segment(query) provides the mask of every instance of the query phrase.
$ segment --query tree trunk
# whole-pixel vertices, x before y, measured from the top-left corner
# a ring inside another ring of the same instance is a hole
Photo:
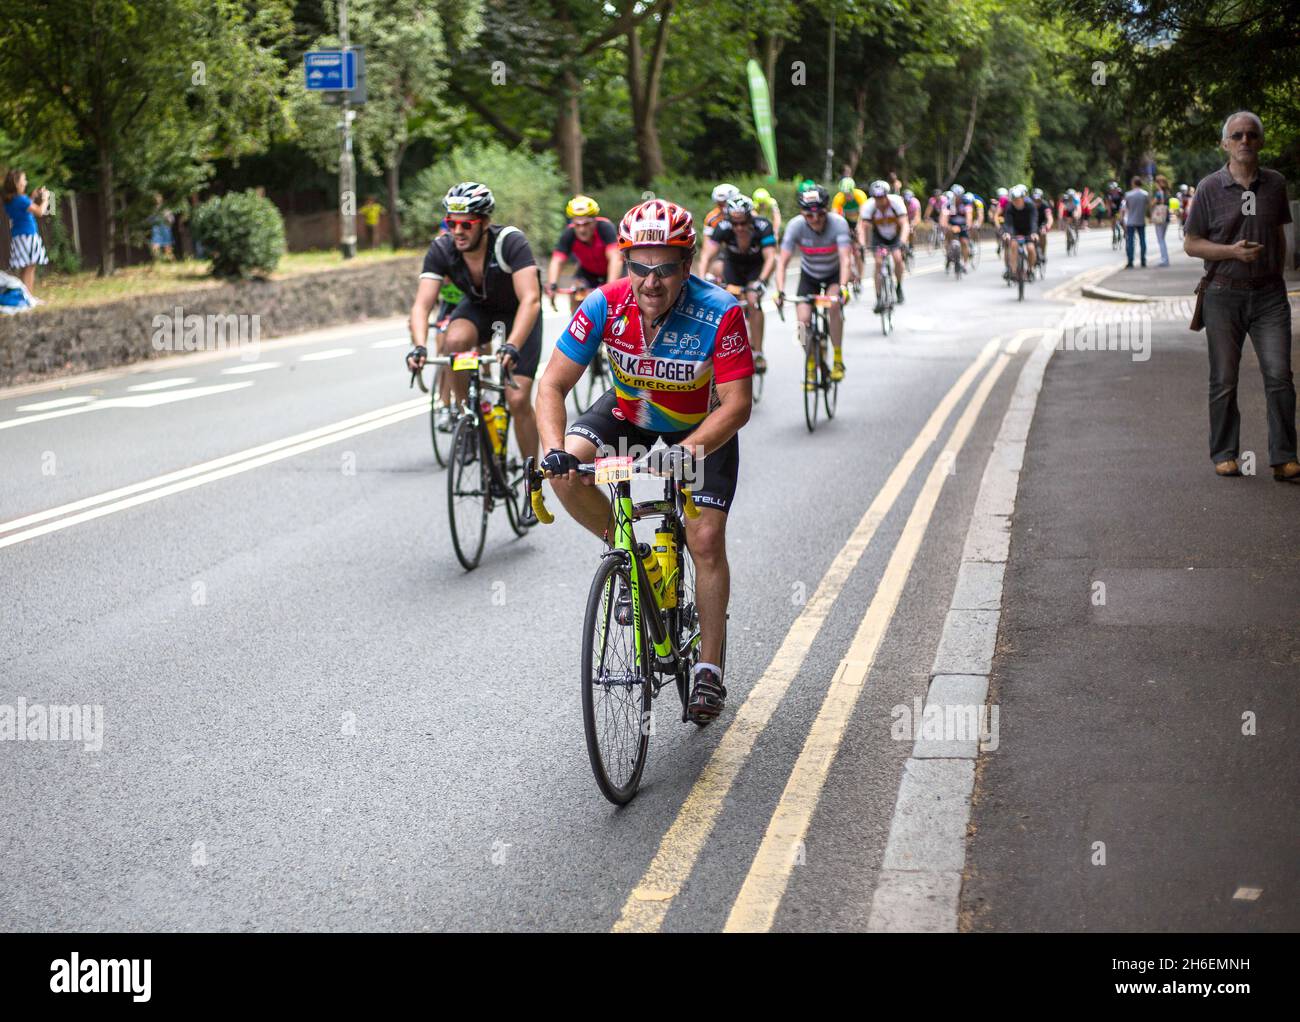
[[[390,245],[395,250],[402,246],[402,231],[401,222],[398,206],[401,163],[407,148],[407,144],[402,144],[398,148],[390,164],[386,169],[387,197],[390,222]]]
[[[862,160],[865,141],[865,134],[867,110],[867,88],[865,83],[860,83],[856,90],[854,100],[854,110],[855,114],[854,129],[849,152],[846,162],[850,169],[850,176],[856,175],[856,171]]]
[[[114,214],[115,196],[113,182],[113,160],[111,148],[101,142],[98,149],[99,195],[99,212],[101,243],[98,277],[107,277],[115,272],[115,257],[116,229]]]
[[[955,159],[949,163],[948,178],[950,182],[954,179],[961,168],[967,155],[972,140],[978,106],[979,92],[975,89],[972,94],[970,113],[969,113],[965,135],[962,146]]]
[[[665,169],[657,125],[657,116],[660,104],[660,89],[668,28],[675,0],[669,0],[662,8],[648,67],[643,72],[640,39],[635,25],[627,31],[628,59],[628,81],[632,102],[635,136],[640,163],[636,180],[639,186],[647,188],[653,179],[664,174]]]
[[[558,115],[556,127],[556,137],[561,166],[569,180],[571,190],[576,193],[583,192],[583,143],[579,104],[580,84],[574,70],[566,68],[561,76],[562,96],[558,105]]]

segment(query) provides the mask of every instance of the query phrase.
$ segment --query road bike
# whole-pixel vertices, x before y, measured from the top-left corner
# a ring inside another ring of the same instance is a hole
[[[1006,279],[1006,285],[1010,286],[1015,283],[1018,289],[1018,300],[1023,301],[1026,282],[1032,277],[1028,261],[1027,244],[1025,238],[1017,235],[1014,239],[1017,247],[1016,262],[1015,269],[1010,272]]]
[[[507,520],[517,537],[525,534],[532,518],[520,504],[520,489],[523,479],[520,463],[507,452],[511,416],[505,400],[505,389],[519,389],[508,370],[503,369],[501,382],[495,382],[484,373],[499,361],[498,356],[488,356],[472,351],[427,359],[429,364],[447,367],[450,372],[468,372],[468,395],[458,414],[449,451],[450,467],[447,476],[449,521],[454,551],[464,570],[474,570],[482,555],[489,515],[500,505],[505,505]],[[483,394],[496,394],[495,401],[489,401]]]
[[[601,793],[611,802],[623,806],[636,795],[648,756],[649,742],[655,731],[654,701],[668,683],[674,684],[680,699],[682,723],[686,723],[695,665],[700,661],[700,636],[695,570],[686,539],[685,520],[700,515],[684,482],[647,471],[643,462],[624,456],[600,458],[577,469],[611,491],[612,519],[603,553],[590,587],[583,623],[580,683],[585,737],[591,767]],[[524,477],[532,511],[542,524],[554,522],[541,493],[543,475],[531,457],[525,461]],[[633,503],[630,485],[634,477],[661,479],[664,487],[661,499]],[[637,540],[636,527],[644,528],[654,521],[653,545]],[[720,666],[725,673],[725,621]]]
[[[1046,232],[1039,232],[1036,253],[1036,259],[1033,276],[1040,280],[1046,280],[1046,274],[1047,257],[1046,250]]]
[[[1123,234],[1122,229],[1117,217],[1112,222],[1112,227],[1111,238],[1113,251],[1119,248],[1123,240]]]
[[[881,271],[879,277],[880,288],[878,295],[882,334],[887,336],[892,330],[892,317],[897,298],[891,251],[887,246],[876,246],[873,256],[881,256]]]
[[[961,236],[959,232],[955,231],[949,235],[946,251],[944,271],[947,275],[951,270],[958,281],[967,269],[962,257],[961,244]]]
[[[929,233],[928,244],[931,251],[937,251],[944,248],[944,233],[938,222],[933,222]]]
[[[1065,228],[1067,257],[1077,255],[1079,239],[1078,234],[1078,229],[1072,221],[1067,221]]]
[[[978,232],[973,230],[969,236],[969,255],[967,272],[972,272],[978,269],[980,263],[981,247]]]
[[[815,432],[819,403],[824,407],[827,419],[833,419],[837,407],[838,383],[831,378],[831,370],[827,356],[831,347],[829,326],[826,309],[843,301],[841,296],[824,294],[810,296],[799,296],[789,299],[793,304],[813,304],[811,322],[808,329],[800,332],[806,334],[802,347],[804,358],[803,394],[806,426],[809,432]],[[778,305],[778,312],[784,322],[782,306]]]
[[[906,270],[910,275],[914,270],[915,257],[913,244],[910,240],[904,248],[904,265]]]
[[[583,376],[573,388],[571,392],[573,403],[576,411],[580,416],[601,396],[614,386],[603,346],[599,344]],[[573,296],[574,302],[579,305],[591,291],[586,287],[577,286],[557,288],[554,294],[565,294]]]
[[[751,293],[758,295],[759,309],[761,315],[761,299],[766,289],[757,282],[752,282],[742,287],[735,284],[726,284],[726,290],[741,302],[742,312],[749,311],[745,295]],[[752,398],[754,405],[761,401],[766,373],[766,367],[760,372],[756,367],[752,382]]]

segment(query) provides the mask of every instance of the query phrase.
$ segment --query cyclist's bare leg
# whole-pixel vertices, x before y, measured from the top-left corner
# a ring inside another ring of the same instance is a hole
[[[437,398],[443,407],[450,405],[452,389],[452,373],[448,371],[441,374]],[[447,355],[446,338],[446,329],[435,331],[434,336],[434,346],[437,355],[443,356]]]
[[[834,353],[834,357],[836,361],[842,362],[842,341],[844,324],[842,308],[842,302],[828,306],[828,322]],[[838,283],[827,287],[827,295],[840,296],[840,289]]]
[[[898,247],[893,250],[893,258],[895,270],[895,278],[897,285],[901,285],[903,279],[905,263],[903,245],[900,243]]]
[[[539,438],[535,412],[531,400],[531,393],[534,381],[526,377],[518,376],[513,379],[518,386],[517,390],[509,388],[505,390],[507,404],[514,424],[515,435],[522,457],[538,456]]]
[[[701,632],[700,661],[715,664],[720,664],[729,596],[729,569],[725,546],[726,513],[715,508],[700,508],[700,518],[686,520],[687,543],[695,568],[696,600]]]
[[[763,349],[764,321],[764,314],[759,303],[759,296],[752,291],[746,293],[746,318],[752,351],[761,355]]]
[[[554,491],[567,511],[575,521],[597,537],[603,537],[611,519],[611,505],[602,488],[594,485],[591,476],[582,475],[572,482],[564,478],[552,478],[550,482]],[[570,435],[565,437],[565,450],[584,463],[592,462],[596,454],[596,446],[592,441],[578,436]]]
[[[1032,274],[1037,262],[1037,256],[1036,245],[1031,237],[1027,242],[1028,268]]]
[[[882,286],[883,264],[882,254],[879,248],[874,248],[873,252],[875,268],[874,271],[874,277],[875,293],[878,300],[880,297]]]

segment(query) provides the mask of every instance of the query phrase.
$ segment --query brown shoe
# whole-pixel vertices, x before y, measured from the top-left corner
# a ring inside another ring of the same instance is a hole
[[[1241,476],[1240,468],[1236,459],[1230,459],[1222,462],[1216,463],[1215,470],[1218,475],[1224,477],[1232,477]]]
[[[1281,465],[1274,466],[1273,470],[1274,480],[1281,482],[1300,483],[1300,462],[1292,461]]]

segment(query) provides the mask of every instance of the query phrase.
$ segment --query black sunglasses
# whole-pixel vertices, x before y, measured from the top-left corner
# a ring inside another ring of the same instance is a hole
[[[627,265],[631,273],[639,277],[645,278],[654,275],[661,279],[669,279],[678,275],[685,263],[679,259],[657,264],[646,264],[628,259]]]
[[[1250,140],[1255,141],[1260,138],[1260,133],[1253,131],[1242,131],[1231,133],[1229,137],[1234,141]]]

